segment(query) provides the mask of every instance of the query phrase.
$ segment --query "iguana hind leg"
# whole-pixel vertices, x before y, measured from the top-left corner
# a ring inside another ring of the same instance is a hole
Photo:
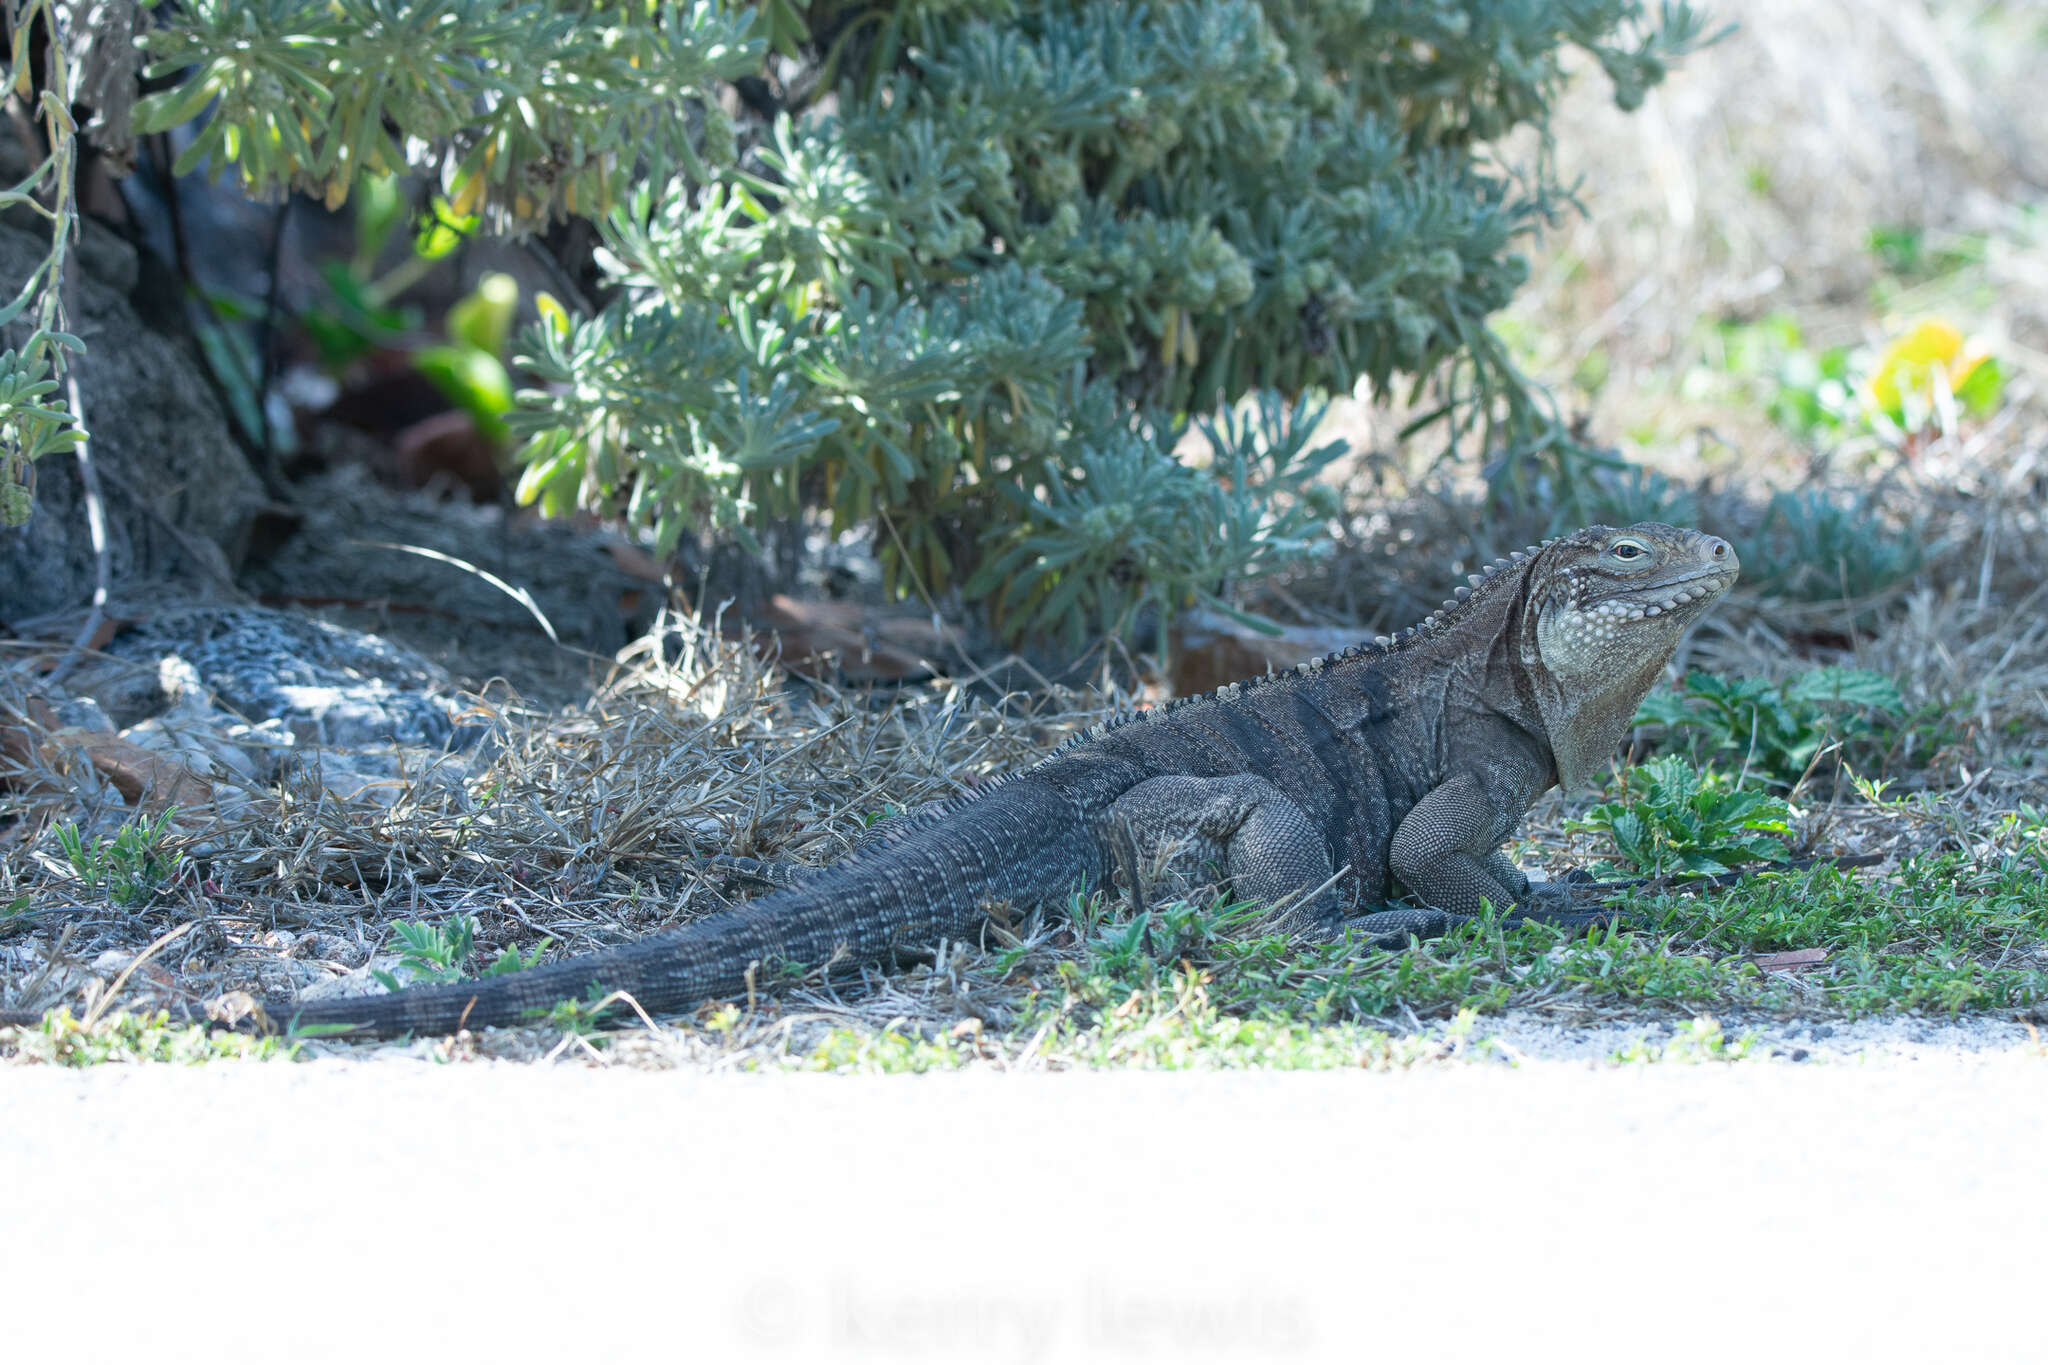
[[[1324,836],[1304,812],[1269,780],[1251,774],[1221,777],[1161,776],[1138,784],[1113,803],[1104,820],[1121,823],[1141,854],[1178,848],[1177,867],[1187,859],[1212,865],[1239,899],[1287,902],[1276,927],[1298,932],[1330,929],[1341,922],[1341,898],[1331,882],[1333,870]],[[1115,836],[1105,829],[1105,839],[1114,850]]]

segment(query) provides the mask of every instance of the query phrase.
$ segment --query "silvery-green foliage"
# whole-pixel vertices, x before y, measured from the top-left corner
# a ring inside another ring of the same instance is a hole
[[[58,392],[64,386],[68,355],[84,353],[82,341],[68,332],[64,288],[69,250],[78,230],[73,182],[78,130],[70,109],[94,59],[104,68],[106,55],[74,32],[70,16],[49,0],[8,0],[0,14],[13,37],[6,66],[0,68],[0,91],[12,93],[22,104],[18,126],[36,126],[48,147],[47,155],[20,184],[0,190],[0,209],[21,209],[42,219],[50,234],[50,250],[22,283],[8,282],[0,301],[0,327],[27,318],[31,329],[19,348],[0,349],[0,528],[25,525],[33,512],[34,462],[44,456],[80,447],[87,437],[73,403]],[[27,36],[38,29],[58,34],[58,41],[45,43],[40,63]]]
[[[1483,324],[1528,273],[1516,242],[1563,198],[1543,174],[1510,179],[1476,145],[1545,114],[1567,42],[1591,50],[1629,103],[1699,31],[1681,6],[1644,25],[1641,5],[1197,3],[867,9],[880,36],[838,46],[835,114],[781,120],[720,184],[700,191],[680,179],[641,194],[605,220],[606,264],[620,290],[600,335],[650,367],[629,414],[605,424],[581,406],[619,350],[587,369],[539,337],[545,389],[531,394],[529,496],[569,488],[628,507],[669,538],[695,513],[741,530],[752,517],[822,499],[840,529],[887,518],[877,540],[891,587],[935,591],[959,582],[1015,632],[1121,630],[1197,599],[1222,605],[1229,584],[1285,564],[1306,545],[1316,506],[1293,477],[1249,478],[1235,446],[1198,468],[1172,455],[1173,414],[1217,410],[1250,391],[1389,390],[1400,381],[1443,372],[1451,427],[1493,444],[1541,440],[1548,420]],[[716,416],[738,401],[743,370],[755,403],[783,375],[797,397],[775,459],[735,460]],[[726,376],[715,392],[670,378],[711,372]]]
[[[966,586],[968,596],[988,596],[1001,618],[1018,630],[1063,628],[1072,647],[1090,630],[1110,635],[1126,634],[1148,607],[1161,641],[1174,609],[1191,600],[1257,625],[1220,595],[1225,585],[1280,568],[1310,553],[1314,529],[1336,512],[1333,492],[1313,481],[1347,446],[1339,441],[1308,447],[1322,409],[1302,401],[1288,406],[1267,392],[1240,413],[1202,424],[1209,457],[1200,467],[1174,457],[1159,432],[1132,421],[1116,422],[1117,399],[1101,380],[1075,406],[1101,409],[1071,457],[1071,467],[1040,491],[1004,488],[1021,515]]]
[[[217,177],[231,166],[258,192],[299,189],[338,205],[360,177],[432,170],[461,214],[481,209],[497,227],[524,227],[566,213],[601,211],[630,186],[635,163],[682,168],[702,180],[731,158],[732,132],[716,100],[715,85],[758,69],[766,49],[745,7],[716,3],[602,3],[597,0],[186,0],[143,37],[151,77],[179,80],[136,106],[136,127],[146,133],[201,119],[174,169],[180,174],[204,167]]]
[[[1197,600],[1227,607],[1230,585],[1297,559],[1320,512],[1295,427],[1262,408],[1260,444],[1219,426],[1207,461],[1174,454],[1185,415],[1226,409],[1248,394],[1436,386],[1451,441],[1527,451],[1555,438],[1554,424],[1484,324],[1528,274],[1519,242],[1568,201],[1547,163],[1510,175],[1484,144],[1547,117],[1568,47],[1589,52],[1628,107],[1702,31],[1685,5],[1627,0],[1202,0],[1050,3],[650,5],[573,0],[192,0],[149,40],[159,70],[189,73],[144,113],[149,127],[212,110],[190,154],[238,164],[257,183],[342,191],[350,176],[407,165],[435,170],[452,208],[513,228],[568,211],[599,221],[610,294],[594,317],[549,316],[524,339],[533,384],[516,415],[524,499],[621,511],[665,546],[704,522],[743,537],[764,517],[824,505],[838,529],[872,525],[889,585],[900,593],[962,587],[1015,633],[1123,630]],[[779,117],[729,126],[718,84],[757,72],[784,108]]]

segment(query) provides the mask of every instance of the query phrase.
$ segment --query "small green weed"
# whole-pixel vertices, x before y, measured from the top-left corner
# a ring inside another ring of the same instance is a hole
[[[1441,1036],[1400,1036],[1331,1016],[1331,1011],[1296,1013],[1283,992],[1274,992],[1221,962],[1200,963],[1201,952],[1169,964],[1152,958],[1143,965],[1119,952],[1108,957],[1088,956],[1056,966],[1057,988],[1045,991],[1024,1022],[1049,1057],[1093,1067],[1136,1067],[1142,1069],[1402,1069],[1466,1052],[1487,1053],[1490,1042],[1470,1040],[1477,1015],[1461,1011]],[[1210,918],[1201,927],[1212,931],[1218,922]],[[1221,950],[1228,939],[1208,945]]]
[[[1884,271],[1904,281],[1922,281],[1985,263],[1989,254],[1989,237],[1984,232],[1938,234],[1931,239],[1925,229],[1904,225],[1882,225],[1871,228],[1867,238],[1868,248]]]
[[[176,809],[170,806],[153,819],[144,818],[124,823],[111,840],[88,839],[73,822],[57,826],[56,835],[76,875],[90,891],[104,890],[111,903],[128,909],[147,903],[176,876],[181,857],[166,846]]]
[[[1726,956],[1719,966],[1737,973],[1753,972],[1744,955],[1818,947],[1829,953],[1824,966],[1807,973],[1801,1006],[1857,1015],[1916,1010],[1941,1012],[2032,1007],[2048,996],[2048,848],[2033,843],[1995,859],[1950,855],[1910,859],[1882,880],[1823,867],[1796,875],[1762,876],[1701,904],[1664,896],[1643,902],[1644,910],[1668,926],[1691,922],[1702,947]],[[1774,997],[1783,987],[1765,987],[1759,998]]]
[[[1723,757],[1740,764],[1743,776],[1757,775],[1772,786],[1788,787],[1802,779],[1828,747],[1877,736],[1871,713],[1903,714],[1907,708],[1894,682],[1877,672],[1828,666],[1811,670],[1780,684],[1751,679],[1726,679],[1700,670],[1688,673],[1680,689],[1656,689],[1645,699],[1635,718],[1635,724],[1662,726],[1666,745],[1697,763]]]
[[[14,1054],[24,1060],[79,1068],[109,1062],[145,1062],[197,1064],[215,1060],[289,1060],[297,1057],[299,1043],[273,1036],[244,1034],[194,1023],[172,1023],[166,1011],[137,1014],[121,1010],[96,1019],[80,1020],[65,1008],[47,1014],[39,1024],[15,1030]]]
[[[1996,411],[2004,397],[2004,375],[1997,358],[1942,317],[1925,317],[1901,329],[1882,348],[1842,345],[1810,349],[1795,317],[1782,311],[1755,322],[1722,322],[1707,338],[1707,368],[1688,375],[1685,387],[1696,395],[1719,386],[1715,371],[1733,378],[1779,427],[1817,446],[1835,445],[1851,437],[1873,437],[1888,446],[1902,449],[1932,431],[1953,432],[1961,416],[1982,418]]]
[[[1768,418],[1795,436],[1812,441],[1836,441],[1861,425],[1862,405],[1856,394],[1850,346],[1834,346],[1816,352],[1808,348],[1797,320],[1782,311],[1755,322],[1720,323],[1708,337],[1708,366],[1738,380],[1761,403]],[[1695,390],[1713,381],[1703,376],[1689,378],[1687,387]]]
[[[894,1024],[879,1030],[835,1027],[804,1051],[791,1054],[783,1064],[790,1070],[843,1073],[910,1074],[956,1069],[978,1056],[972,1042],[964,1043],[943,1032],[927,1037]]]
[[[1609,1059],[1616,1064],[1734,1062],[1749,1056],[1757,1045],[1757,1038],[1753,1032],[1747,1032],[1734,1039],[1728,1039],[1719,1021],[1710,1016],[1698,1016],[1684,1029],[1662,1043],[1640,1038],[1613,1052]]]
[[[1665,755],[1623,773],[1620,798],[1598,804],[1566,827],[1575,832],[1604,832],[1612,839],[1626,867],[1604,862],[1594,865],[1595,874],[1659,877],[1682,873],[1719,874],[1741,864],[1760,860],[1783,861],[1789,856],[1782,837],[1788,830],[1792,811],[1782,799],[1767,793],[1740,788],[1733,779],[1710,768],[1702,770],[1677,755]]]
[[[557,1002],[538,1017],[550,1028],[562,1034],[565,1040],[574,1039],[588,1043],[602,1034],[612,1003],[600,989],[593,987],[589,997],[582,1000],[566,999]]]
[[[395,972],[378,969],[371,974],[389,990],[400,990],[407,984],[441,984],[464,979],[467,964],[475,951],[476,919],[461,914],[439,924],[398,921],[391,926],[398,940],[399,967],[408,974],[403,983]],[[479,975],[486,977],[529,969],[537,964],[549,941],[545,939],[523,954],[515,948],[504,949]]]

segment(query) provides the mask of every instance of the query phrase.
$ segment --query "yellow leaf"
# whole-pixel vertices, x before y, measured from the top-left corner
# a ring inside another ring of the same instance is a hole
[[[476,172],[461,179],[456,194],[450,202],[450,210],[453,216],[460,218],[474,214],[483,199],[488,184],[481,168]]]
[[[1879,408],[1895,417],[1902,411],[1904,394],[1930,389],[1933,370],[1940,369],[1946,373],[1950,364],[1962,350],[1963,336],[1954,326],[1940,319],[1926,319],[1890,343],[1881,354],[1871,379],[1871,393]]]
[[[570,333],[570,321],[562,304],[550,293],[543,291],[537,294],[535,302],[538,313],[555,337],[565,339]]]

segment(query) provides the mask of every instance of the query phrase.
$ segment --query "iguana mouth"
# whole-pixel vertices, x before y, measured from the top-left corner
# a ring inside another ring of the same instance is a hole
[[[1715,566],[1673,579],[1668,579],[1640,593],[1617,593],[1604,599],[1600,606],[1633,608],[1632,617],[1654,616],[1709,601],[1731,586],[1738,574],[1720,566]]]

